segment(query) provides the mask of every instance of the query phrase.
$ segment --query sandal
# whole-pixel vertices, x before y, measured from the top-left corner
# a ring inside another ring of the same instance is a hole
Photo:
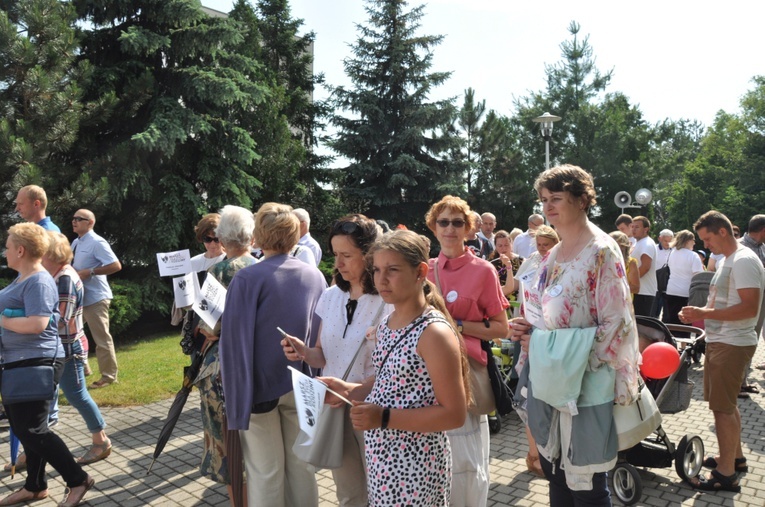
[[[9,506],[28,503],[36,501],[42,500],[48,497],[48,489],[36,492],[29,491],[24,488],[21,488],[1,500],[0,501],[0,506]]]
[[[545,476],[541,464],[540,460],[539,455],[533,456],[529,453],[526,457],[526,463],[527,469],[530,473],[539,477],[544,478]]]
[[[77,463],[81,465],[86,465],[105,459],[110,455],[112,448],[111,441],[107,438],[105,442],[101,444],[93,444],[86,454],[78,459]]]
[[[95,486],[95,480],[88,475],[86,479],[78,488],[82,488],[82,492],[75,493],[72,488],[67,488],[63,501],[58,504],[58,507],[75,507],[79,505],[84,498],[86,493]]]
[[[716,470],[712,470],[711,473],[712,477],[707,478],[702,476],[698,476],[694,478],[696,482],[688,481],[692,488],[707,491],[729,491],[737,493],[741,490],[737,474],[734,474],[730,476],[725,476]]]
[[[748,473],[748,467],[746,457],[740,458],[735,458],[735,469],[736,473]],[[716,469],[718,465],[716,457],[710,455],[706,457],[702,463],[703,467],[711,469]]]
[[[759,393],[759,389],[754,385],[747,385],[741,387],[740,392],[744,392],[753,394],[757,394]]]
[[[16,472],[24,470],[27,468],[26,456],[24,452],[18,455],[15,466],[15,470]],[[13,470],[12,464],[8,463],[3,467],[3,471],[11,473]]]

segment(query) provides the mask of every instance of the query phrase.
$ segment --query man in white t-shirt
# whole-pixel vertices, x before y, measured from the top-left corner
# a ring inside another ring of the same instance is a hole
[[[638,293],[634,295],[633,306],[636,315],[651,316],[657,290],[656,271],[657,265],[656,261],[657,253],[656,245],[649,235],[650,231],[650,222],[645,216],[633,217],[632,226],[633,236],[636,242],[632,255],[638,262],[640,281],[640,288]]]
[[[527,231],[518,235],[513,242],[513,252],[517,254],[524,259],[528,259],[533,253],[537,251],[535,239],[535,232],[539,226],[544,224],[544,216],[537,214],[532,214],[528,219],[528,227]]]
[[[681,322],[688,323],[704,319],[706,329],[706,355],[704,369],[704,398],[713,412],[720,456],[705,459],[704,466],[713,469],[711,476],[692,479],[691,486],[701,489],[738,491],[740,487],[737,473],[748,471],[740,440],[741,430],[741,417],[737,405],[737,397],[748,363],[754,355],[757,343],[755,328],[761,306],[761,300],[765,286],[765,270],[761,262],[751,250],[738,243],[734,237],[730,221],[721,212],[711,211],[701,216],[693,226],[700,238],[711,252],[725,255],[711,282],[707,305],[702,308],[689,306],[682,309],[680,316]]]

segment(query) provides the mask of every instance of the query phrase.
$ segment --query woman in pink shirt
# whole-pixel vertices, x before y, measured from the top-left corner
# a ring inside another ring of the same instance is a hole
[[[459,197],[447,196],[432,206],[426,216],[427,225],[435,235],[442,249],[438,257],[429,261],[428,279],[439,287],[446,303],[446,307],[463,336],[468,355],[483,364],[487,363],[487,355],[480,342],[508,336],[508,321],[505,311],[509,304],[503,293],[495,268],[488,262],[475,256],[470,249],[464,248],[464,239],[474,225],[474,216],[466,202]],[[489,487],[489,436],[487,416],[469,413],[462,428],[447,432],[452,449],[453,462],[451,500],[451,506],[486,506]]]

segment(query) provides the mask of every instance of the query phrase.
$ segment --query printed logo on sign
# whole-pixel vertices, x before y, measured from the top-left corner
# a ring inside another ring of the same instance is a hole
[[[316,424],[315,416],[314,415],[312,411],[308,408],[306,408],[306,420],[308,425],[312,427]]]
[[[184,290],[186,287],[186,281],[184,280],[180,280],[178,284],[178,287],[182,290]]]
[[[203,311],[204,311],[208,310],[209,304],[206,299],[202,299],[199,303],[199,308]]]
[[[165,255],[161,257],[161,260],[164,262],[162,263],[167,263],[169,259],[170,258],[166,255]]]

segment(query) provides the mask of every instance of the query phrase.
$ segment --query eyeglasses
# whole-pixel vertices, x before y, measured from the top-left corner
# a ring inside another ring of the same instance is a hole
[[[446,228],[450,225],[457,229],[463,228],[467,222],[462,219],[451,219],[453,220],[445,219],[440,219],[435,221],[439,227]]]
[[[342,222],[334,222],[332,229],[335,234],[341,233],[344,234],[349,235],[353,234],[361,229],[361,226],[355,222],[346,221]]]
[[[220,242],[219,238],[215,237],[204,237],[203,240],[204,243],[211,243],[213,242],[218,243]]]
[[[72,219],[73,222],[77,222],[88,221],[89,219],[84,217],[74,216]]]

